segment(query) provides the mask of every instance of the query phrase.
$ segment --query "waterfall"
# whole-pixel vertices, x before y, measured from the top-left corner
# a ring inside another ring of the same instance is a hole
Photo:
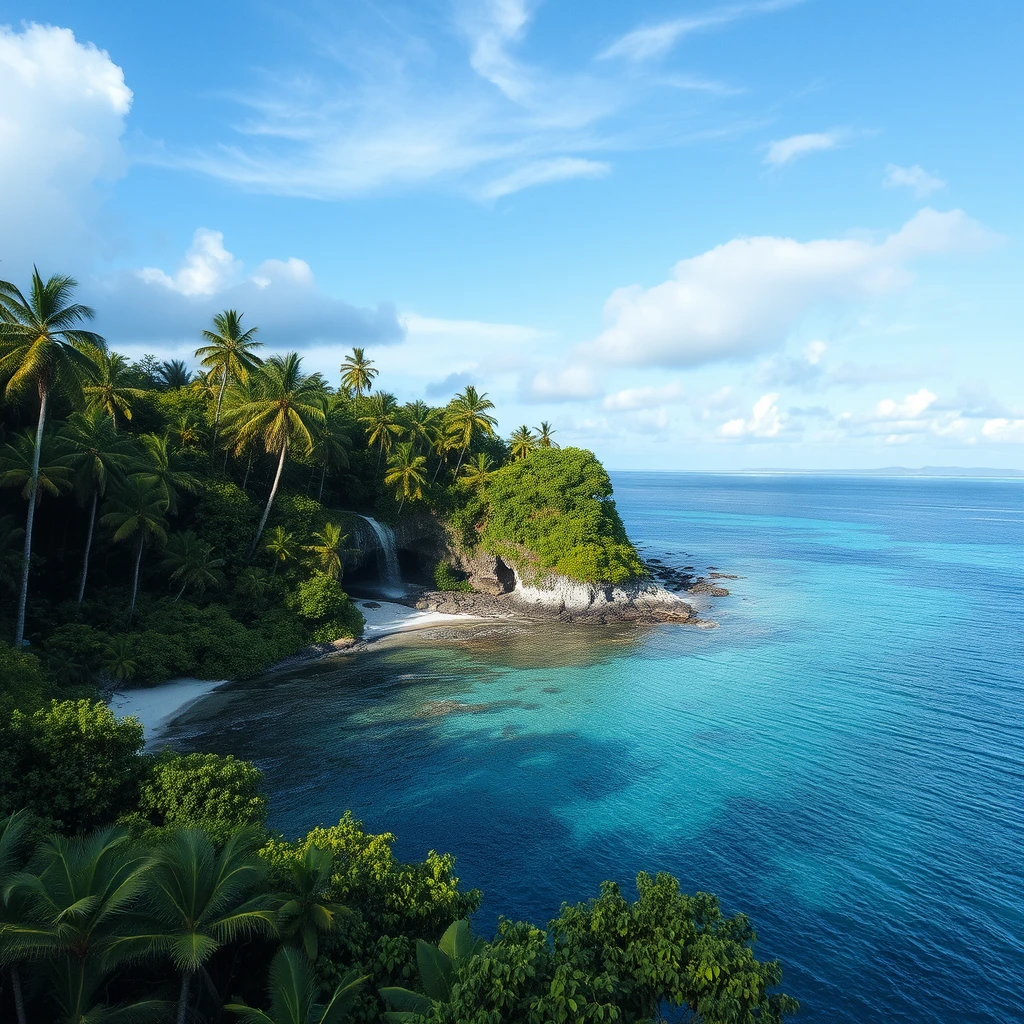
[[[403,591],[400,569],[393,530],[389,527],[368,516],[360,515],[370,526],[374,533],[377,541],[380,554],[379,564],[382,581],[387,589],[399,592]]]

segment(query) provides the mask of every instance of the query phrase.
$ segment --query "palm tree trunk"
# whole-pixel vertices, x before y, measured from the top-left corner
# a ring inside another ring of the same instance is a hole
[[[435,483],[439,472],[444,461],[443,455],[439,452],[438,458],[438,462],[431,480],[431,486]]]
[[[457,479],[459,471],[463,459],[465,454],[468,449],[468,442],[467,445],[461,450],[455,473]]]
[[[246,562],[251,561],[267,521],[280,481],[287,453],[287,438],[282,447],[277,469],[269,497],[257,531],[246,557]]]
[[[188,1000],[189,990],[192,972],[187,971],[182,974],[182,981],[177,1014],[177,1024],[185,1024],[188,1006]]]
[[[15,647],[23,646],[27,600],[34,517],[37,498],[41,447],[44,429],[48,393],[45,387],[41,386],[39,390],[40,398],[40,408],[33,459],[31,485],[26,521],[21,586],[15,636]]]
[[[187,579],[182,585],[174,600],[176,604],[180,599],[187,585]]]
[[[322,498],[324,487],[326,472],[326,463],[322,470],[321,478],[318,497],[318,502],[322,502]]]
[[[222,382],[218,393],[218,397],[215,414],[215,420],[213,438],[213,442],[211,452],[211,463],[215,452],[219,428],[219,420],[221,412],[222,401],[226,387],[228,372],[226,364],[224,368]]]
[[[253,456],[250,451],[246,471],[243,479],[242,490],[245,491],[253,460]]]
[[[13,997],[18,1024],[27,1024],[24,1008],[23,998],[19,974],[16,967],[11,966],[10,971]]]
[[[129,617],[129,624],[132,621],[137,594],[140,566],[143,548],[143,538],[141,532],[137,544],[137,548],[134,568]]]
[[[98,490],[94,489],[90,509],[89,523],[78,592],[77,601],[79,607],[83,601],[88,571],[92,540],[93,540],[94,528],[98,497]]]

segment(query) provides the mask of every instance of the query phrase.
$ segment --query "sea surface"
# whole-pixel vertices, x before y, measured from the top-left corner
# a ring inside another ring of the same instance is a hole
[[[487,934],[499,915],[545,923],[564,901],[588,899],[606,877],[628,886],[639,870],[673,872],[687,889],[715,892],[728,912],[747,912],[758,931],[757,956],[783,960],[784,990],[801,1000],[803,1022],[926,1024],[1024,1022],[1024,481],[621,473],[614,476],[618,508],[643,553],[672,565],[735,574],[730,597],[710,599],[705,612],[719,627],[542,629],[520,634],[385,641],[374,651],[227,688],[200,702],[173,730],[176,744],[250,757],[265,769],[273,826],[295,835],[350,808],[373,830],[395,832],[399,856],[416,859],[432,848],[454,852],[462,880],[486,893],[476,927]]]

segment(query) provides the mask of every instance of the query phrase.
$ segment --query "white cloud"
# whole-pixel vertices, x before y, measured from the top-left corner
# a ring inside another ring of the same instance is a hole
[[[803,0],[765,0],[758,3],[733,4],[709,10],[701,14],[673,19],[632,30],[615,41],[597,56],[599,60],[618,58],[633,62],[641,62],[662,56],[688,35],[722,27],[746,17],[783,10],[798,5]]]
[[[651,409],[669,403],[675,402],[682,398],[684,393],[682,386],[676,381],[663,386],[651,386],[627,388],[606,396],[603,401],[603,407],[607,410],[623,411],[645,409]]]
[[[833,149],[840,145],[845,134],[837,130],[827,132],[799,134],[784,139],[770,142],[763,162],[774,167],[783,166],[811,153]]]
[[[546,401],[551,402],[584,400],[597,397],[601,392],[593,370],[587,365],[570,365],[559,369],[544,369],[538,372],[521,387],[521,396],[524,401]]]
[[[925,388],[921,388],[918,392],[906,396],[901,403],[888,398],[878,402],[876,406],[876,418],[886,420],[901,420],[914,419],[922,415],[937,399],[937,395]]]
[[[580,177],[594,178],[604,176],[611,169],[608,163],[577,158],[557,157],[527,164],[498,179],[483,186],[478,194],[485,199],[495,199],[533,186]]]
[[[0,95],[4,100],[0,119],[0,220],[5,262],[66,258],[85,241],[102,200],[102,185],[119,177],[126,166],[120,140],[133,99],[121,70],[104,51],[78,41],[69,29],[31,24],[19,32],[0,24]]]
[[[822,305],[868,300],[907,287],[914,278],[907,264],[924,255],[971,251],[992,243],[997,237],[960,210],[941,212],[924,208],[899,230],[878,243],[862,238],[826,239],[804,242],[771,236],[734,240],[676,264],[669,280],[648,289],[636,285],[615,290],[604,305],[605,330],[582,350],[616,364],[690,366],[722,359],[747,356],[779,346],[796,323],[811,310]]]
[[[529,20],[529,13],[525,0],[477,0],[464,5],[463,29],[471,43],[470,64],[479,75],[497,87],[505,96],[514,101],[526,99],[531,89],[528,73],[508,54],[507,46],[521,37]]]
[[[883,181],[883,187],[890,188],[906,187],[912,189],[917,198],[923,198],[932,193],[946,187],[946,182],[934,175],[927,172],[918,164],[908,168],[889,163]]]
[[[739,418],[728,421],[719,428],[719,434],[726,438],[774,438],[781,432],[786,416],[780,413],[777,405],[779,393],[769,393],[758,399],[753,406],[751,416],[745,419]]]
[[[370,309],[355,307],[321,291],[307,262],[297,258],[265,260],[246,276],[243,263],[226,250],[222,233],[200,227],[179,268],[172,273],[151,267],[135,272],[121,273],[96,282],[99,295],[97,329],[116,344],[132,343],[174,346],[195,341],[215,313],[230,307],[244,311],[248,325],[260,327],[260,339],[275,349],[310,346],[318,343],[391,344],[402,339],[405,331],[392,304],[384,303]]]
[[[985,421],[982,427],[982,435],[986,439],[994,442],[1024,444],[1024,419],[1018,419],[997,418]]]

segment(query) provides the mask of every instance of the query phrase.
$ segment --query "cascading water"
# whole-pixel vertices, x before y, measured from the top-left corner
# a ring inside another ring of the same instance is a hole
[[[368,516],[360,515],[370,526],[374,533],[377,541],[380,555],[379,564],[382,582],[387,590],[399,593],[404,591],[393,530],[389,527]]]

